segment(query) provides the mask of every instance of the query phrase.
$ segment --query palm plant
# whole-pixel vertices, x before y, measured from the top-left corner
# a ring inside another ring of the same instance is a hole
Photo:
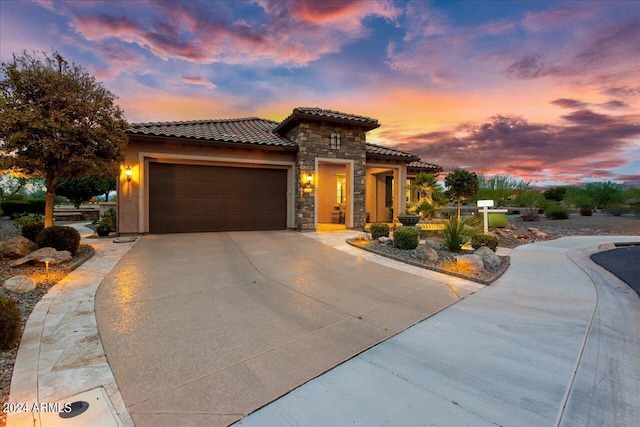
[[[451,252],[460,252],[463,245],[470,242],[473,236],[478,233],[479,221],[477,217],[466,217],[459,219],[455,216],[452,216],[445,224],[444,236],[445,244]]]
[[[425,173],[419,173],[411,182],[409,189],[417,191],[419,199],[414,206],[414,210],[421,213],[422,216],[426,218],[434,216],[436,211],[446,206],[447,199],[444,193],[444,190],[433,174]]]

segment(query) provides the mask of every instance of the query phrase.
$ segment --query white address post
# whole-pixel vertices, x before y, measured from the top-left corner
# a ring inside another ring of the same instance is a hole
[[[483,217],[484,227],[484,234],[488,233],[488,221],[489,207],[493,207],[494,205],[494,201],[492,200],[478,200],[477,204],[478,208],[482,207],[483,209],[483,213],[484,219]]]

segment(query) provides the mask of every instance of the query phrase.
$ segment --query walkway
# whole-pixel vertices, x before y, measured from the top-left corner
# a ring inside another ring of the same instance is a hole
[[[623,283],[588,259],[590,253],[597,250],[598,244],[612,241],[611,237],[572,237],[518,247],[511,252],[512,265],[505,275],[492,285],[328,372],[242,420],[241,426],[411,425],[608,426],[634,426],[640,417],[640,299]],[[615,237],[615,241],[638,239]]]

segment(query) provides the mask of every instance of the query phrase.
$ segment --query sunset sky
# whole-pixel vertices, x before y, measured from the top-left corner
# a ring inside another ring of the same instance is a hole
[[[640,2],[636,1],[353,1],[192,1],[176,2],[134,1],[4,1],[0,3],[0,58],[6,63],[15,52],[57,50],[68,60],[83,66],[119,97],[118,102],[130,122],[193,120],[256,116],[281,121],[297,106],[324,108],[373,117],[382,125],[367,135],[370,142],[411,151],[449,171],[461,167],[488,175],[507,174],[541,185],[609,180],[640,185]]]

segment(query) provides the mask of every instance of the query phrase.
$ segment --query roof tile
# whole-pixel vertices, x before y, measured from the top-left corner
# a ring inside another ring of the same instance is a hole
[[[228,142],[262,145],[289,147],[296,147],[296,144],[273,131],[279,123],[272,121],[253,117],[235,119],[163,122],[137,123],[130,124],[128,134],[171,137]]]

